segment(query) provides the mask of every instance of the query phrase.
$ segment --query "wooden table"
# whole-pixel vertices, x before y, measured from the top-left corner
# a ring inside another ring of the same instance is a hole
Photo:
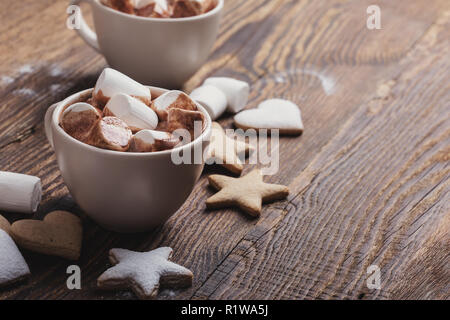
[[[227,0],[219,37],[209,60],[185,86],[187,92],[199,85],[205,77],[213,75],[230,76],[248,81],[252,86],[249,109],[268,98],[281,97],[295,101],[301,108],[306,130],[300,138],[280,138],[280,171],[265,181],[289,185],[291,193],[288,199],[265,206],[260,219],[252,220],[236,210],[205,211],[205,199],[213,193],[207,186],[207,175],[222,169],[207,168],[187,202],[165,225],[152,232],[134,235],[118,235],[102,229],[85,216],[73,201],[60,175],[54,155],[46,140],[43,129],[43,116],[48,106],[77,91],[91,87],[106,64],[105,60],[84,44],[75,32],[65,27],[67,1],[4,0],[0,14],[0,169],[36,175],[43,179],[44,197],[36,219],[55,209],[69,210],[82,216],[85,234],[81,259],[78,263],[82,271],[82,290],[68,290],[66,285],[68,261],[23,251],[33,275],[29,281],[0,291],[0,299],[133,299],[134,295],[127,292],[109,293],[96,290],[96,279],[108,266],[107,251],[114,246],[143,251],[166,245],[174,249],[174,261],[191,269],[196,274],[192,288],[180,291],[162,291],[160,299],[180,299],[442,299],[449,298],[450,157],[450,3],[446,0],[376,1],[381,9],[382,30],[368,30],[366,8],[375,1],[320,0]],[[381,290],[369,289],[366,284],[367,268],[376,264],[381,270]],[[232,116],[219,121],[227,128],[232,128]],[[4,213],[11,222],[25,216]],[[247,165],[245,174],[253,168]]]

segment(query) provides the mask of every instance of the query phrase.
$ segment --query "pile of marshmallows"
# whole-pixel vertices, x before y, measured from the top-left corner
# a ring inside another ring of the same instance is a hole
[[[210,11],[217,6],[218,0],[102,0],[103,4],[114,9],[129,14],[146,17],[159,18],[180,18],[200,15]]]
[[[202,112],[198,111],[197,104],[187,95],[180,91],[170,91],[165,93],[153,100],[150,89],[119,72],[113,69],[105,68],[99,77],[91,96],[85,102],[77,102],[66,107],[60,119],[60,126],[72,137],[87,144],[104,149],[126,152],[153,152],[171,149],[181,144],[192,141],[202,132],[205,118]]]

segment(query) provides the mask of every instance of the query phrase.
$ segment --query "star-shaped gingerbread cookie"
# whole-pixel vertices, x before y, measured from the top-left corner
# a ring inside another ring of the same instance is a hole
[[[212,122],[212,130],[209,149],[208,152],[207,163],[216,163],[221,165],[234,174],[240,174],[243,169],[243,164],[239,157],[242,154],[248,154],[254,150],[254,148],[246,142],[237,140],[227,136],[218,122]]]
[[[147,252],[136,252],[124,249],[110,249],[109,256],[110,261],[114,266],[107,270],[98,278],[97,283],[98,287],[102,289],[125,289],[130,287],[140,299],[155,299],[160,286],[179,288],[188,287],[192,285],[193,275],[191,271],[184,267],[169,261],[173,250],[168,247],[163,247]]]
[[[281,185],[264,183],[260,169],[255,169],[247,175],[239,178],[234,178],[221,175],[212,175],[208,177],[209,183],[211,186],[220,191],[211,197],[207,199],[206,204],[207,208],[214,209],[234,206],[238,207],[245,212],[254,217],[259,217],[262,209],[262,203],[283,199],[287,197],[289,193],[288,187]]]

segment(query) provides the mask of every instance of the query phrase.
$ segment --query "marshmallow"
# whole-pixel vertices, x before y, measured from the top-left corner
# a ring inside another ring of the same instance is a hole
[[[158,115],[161,121],[167,120],[167,114],[168,110],[172,108],[176,108],[193,111],[197,111],[197,107],[195,102],[187,95],[183,92],[174,90],[175,91],[170,91],[165,93],[154,100],[152,104],[152,107]]]
[[[105,117],[100,121],[98,121],[96,125],[93,129],[91,133],[90,137],[87,143],[100,148],[118,151],[127,151],[129,147],[130,141],[132,137],[132,133],[126,123],[118,118],[114,117]]]
[[[237,80],[232,78],[220,77],[213,77],[205,80],[204,85],[212,85],[223,91],[227,98],[228,104],[228,111],[231,112],[236,113],[242,110],[246,105],[248,101],[250,90],[249,84],[243,81]]]
[[[142,101],[143,102],[148,105],[151,103],[151,94],[150,89],[146,87],[125,75],[111,68],[105,68],[98,79],[93,92],[93,96],[95,100],[99,101],[101,105],[105,105],[112,96],[119,93],[127,94]]]
[[[32,213],[36,212],[42,197],[42,190],[41,181],[38,177],[15,173],[0,171],[0,210],[24,213]]]
[[[167,130],[172,133],[177,130],[187,130],[190,135],[190,141],[192,141],[201,135],[205,119],[203,113],[196,111],[190,111],[177,108],[171,108],[168,112]],[[185,135],[178,133],[179,134],[186,139]]]
[[[134,135],[130,144],[129,152],[153,152],[167,150],[174,148],[180,141],[173,136],[172,134],[165,132],[150,130],[142,130]]]
[[[227,105],[227,99],[225,94],[221,90],[214,86],[210,85],[205,85],[194,90],[190,95],[193,100],[201,104],[207,111],[213,120],[215,120],[221,116],[225,112]]]
[[[103,111],[105,116],[114,116],[124,121],[133,132],[136,132],[145,129],[155,129],[158,124],[158,117],[154,111],[148,106],[139,100],[125,94],[115,94],[107,103]]]
[[[150,5],[151,5],[155,4],[157,0],[134,0],[132,1],[135,9],[142,9]]]
[[[78,140],[84,142],[88,139],[91,131],[95,124],[100,120],[101,116],[97,109],[91,105],[87,103],[80,102],[71,105],[64,110],[63,115],[61,121],[61,126],[69,135]]]
[[[8,286],[15,282],[22,280],[30,275],[30,271],[28,266],[22,255],[16,245],[13,239],[5,231],[0,229],[0,287]]]
[[[114,9],[125,13],[132,14],[134,13],[133,2],[133,0],[102,0],[102,3]]]
[[[140,16],[150,17],[169,18],[171,15],[171,11],[167,2],[167,0],[134,0],[134,7],[136,10],[136,14]]]
[[[189,17],[199,15],[203,13],[203,1],[197,0],[179,0],[174,3],[172,18],[178,18]]]
[[[210,11],[214,9],[218,4],[218,0],[203,0],[203,13],[209,12]]]

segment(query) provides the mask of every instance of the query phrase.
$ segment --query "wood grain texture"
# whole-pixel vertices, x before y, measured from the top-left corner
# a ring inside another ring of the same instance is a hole
[[[110,248],[121,247],[133,250],[148,250],[164,245],[174,248],[174,260],[195,273],[194,287],[176,293],[162,292],[160,299],[306,299],[319,298],[388,299],[449,299],[449,249],[450,60],[450,6],[448,1],[378,1],[382,11],[382,30],[367,30],[366,9],[371,1],[227,0],[219,37],[209,60],[183,88],[189,92],[210,75],[231,76],[250,82],[252,86],[249,109],[268,98],[281,97],[295,101],[302,109],[305,131],[300,138],[282,138],[280,142],[280,171],[265,182],[290,185],[291,194],[288,200],[265,206],[260,220],[251,220],[233,210],[206,211],[204,202],[213,192],[207,186],[206,175],[225,172],[218,168],[207,168],[187,202],[165,225],[152,232],[134,235],[120,235],[105,231],[85,216],[72,200],[60,176],[56,161],[43,132],[43,115],[48,106],[75,92],[92,86],[105,63],[104,59],[86,46],[76,34],[65,27],[65,1],[7,1],[9,10],[0,13],[0,169],[36,175],[43,180],[44,198],[37,219],[54,209],[74,211],[84,219],[83,251],[79,264],[82,270],[82,291],[67,291],[65,271],[70,262],[24,251],[33,275],[29,282],[0,291],[0,299],[134,299],[128,292],[112,293],[97,291],[94,280],[108,267],[107,253]],[[381,268],[382,290],[366,289],[367,267],[374,264]],[[232,117],[226,115],[220,122],[226,127],[232,127]],[[10,221],[21,219],[21,215],[4,213]],[[253,166],[247,165],[244,173],[250,172]]]

